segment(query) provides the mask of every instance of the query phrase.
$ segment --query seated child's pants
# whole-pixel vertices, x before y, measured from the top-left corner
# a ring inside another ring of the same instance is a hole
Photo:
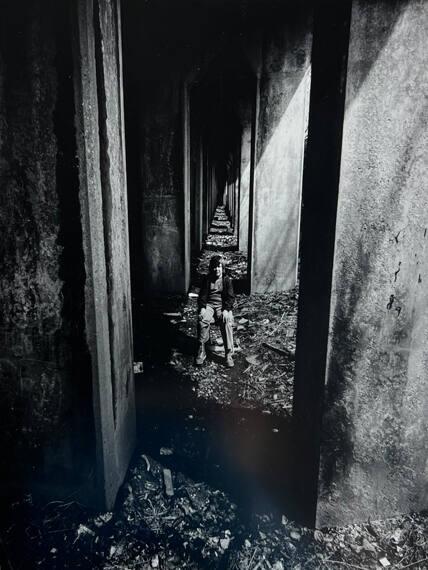
[[[203,317],[199,313],[198,322],[198,342],[204,344],[209,340],[210,331],[210,327],[212,323],[218,324],[220,328],[225,349],[225,353],[231,352],[233,355],[233,330],[232,326],[233,322],[233,316],[231,311],[228,311],[228,316],[225,323],[223,320],[222,312],[221,308],[213,308],[211,305],[207,304]]]

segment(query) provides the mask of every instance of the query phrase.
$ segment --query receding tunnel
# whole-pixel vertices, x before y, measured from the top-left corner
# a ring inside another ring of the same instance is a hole
[[[248,257],[249,179],[251,144],[251,125],[254,120],[252,103],[255,96],[256,78],[248,63],[236,47],[232,47],[220,55],[196,76],[189,89],[190,122],[191,214],[191,234],[193,261],[201,254],[202,244],[207,251],[236,252],[240,259],[239,274],[234,275],[240,282],[238,286],[242,289],[248,290],[248,279],[247,261]],[[223,232],[225,225],[212,223],[217,207],[224,207],[230,223],[228,227],[229,235]]]
[[[174,28],[162,29],[159,7],[150,1],[139,12],[125,14],[124,31],[125,106],[128,182],[135,359],[144,363],[144,375],[136,377],[137,415],[141,443],[153,455],[162,447],[178,449],[171,462],[191,476],[216,480],[218,465],[224,468],[222,483],[246,503],[262,508],[287,504],[290,511],[292,451],[291,432],[297,301],[297,233],[307,105],[311,27],[310,18],[292,10],[293,23],[282,24],[282,10],[277,7],[267,14],[254,5],[248,14],[234,2],[217,5],[201,2],[207,12],[189,11],[187,3],[181,6]],[[235,293],[233,337],[234,369],[224,368],[228,349],[218,327],[212,326],[207,344],[208,358],[202,369],[196,366],[198,343],[198,298],[213,254],[222,256],[227,274],[233,281]],[[207,437],[192,441],[191,416]],[[299,31],[289,41],[287,27],[295,26]],[[258,220],[253,212],[264,207],[265,216]],[[275,236],[270,234],[271,219],[275,219]],[[284,452],[279,460],[275,452],[280,447]],[[275,278],[265,275],[267,266]],[[251,259],[257,271],[251,274]],[[257,30],[265,26],[265,36]]]

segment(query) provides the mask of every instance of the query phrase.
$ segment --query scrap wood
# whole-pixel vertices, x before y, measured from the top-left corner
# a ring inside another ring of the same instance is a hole
[[[294,359],[295,358],[295,354],[291,351],[287,349],[283,349],[281,348],[266,342],[262,342],[263,346],[264,346],[281,355],[284,356],[290,357]]]
[[[411,563],[405,566],[402,566],[400,570],[404,570],[413,566],[418,565],[425,562],[428,562],[428,558],[424,558],[424,559],[419,560]]]
[[[163,468],[163,474],[165,489],[166,495],[171,497],[174,496],[174,492],[172,478],[172,474],[170,469]]]
[[[142,454],[142,458],[145,460],[146,466],[146,471],[150,471],[150,466],[151,468],[150,463],[148,457],[144,454]]]

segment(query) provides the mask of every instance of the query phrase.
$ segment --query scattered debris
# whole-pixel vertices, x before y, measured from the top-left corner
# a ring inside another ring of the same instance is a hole
[[[278,519],[273,515],[255,513],[250,523],[226,493],[204,482],[194,481],[178,471],[169,471],[176,484],[174,495],[170,497],[164,494],[164,467],[150,456],[151,471],[147,471],[145,459],[141,455],[130,471],[122,496],[114,512],[93,514],[74,501],[63,503],[59,501],[46,505],[24,499],[11,507],[8,523],[3,519],[2,549],[6,551],[12,568],[41,568],[109,570],[148,570],[155,568],[166,570],[255,570],[278,570],[293,569],[310,570],[342,568],[371,570],[385,568],[421,570],[428,567],[428,544],[427,540],[428,514],[408,515],[388,520],[315,531],[295,524],[284,515]],[[374,549],[362,549],[368,542]]]
[[[144,459],[146,466],[146,471],[150,471],[150,464],[149,460],[145,454],[143,454],[142,457]]]
[[[181,318],[182,316],[182,314],[178,312],[164,312],[163,315],[167,317],[174,318]]]
[[[183,405],[180,428],[187,437],[173,433],[155,443],[142,438],[142,445],[154,444],[152,448],[144,447],[138,455],[119,496],[114,512],[94,513],[73,500],[67,502],[55,501],[44,506],[28,496],[12,505],[7,513],[3,512],[0,545],[10,560],[10,568],[43,568],[83,570],[148,570],[155,568],[166,570],[307,570],[345,568],[370,570],[385,568],[421,570],[428,567],[428,514],[409,515],[387,520],[332,529],[314,530],[299,526],[284,515],[253,513],[251,519],[235,498],[219,484],[224,466],[218,458],[211,458],[213,440],[223,437],[238,450],[245,425],[252,413],[257,416],[258,435],[263,425],[264,435],[275,441],[283,436],[292,407],[298,288],[288,292],[249,296],[241,293],[236,296],[235,317],[235,369],[226,373],[220,354],[223,350],[221,336],[216,326],[212,328],[212,353],[203,368],[193,366],[192,344],[195,340],[197,317],[198,277],[207,270],[212,251],[204,251],[195,265],[195,281],[187,298],[163,299],[157,314],[167,317],[161,321],[174,331],[174,343],[166,359],[165,368],[177,384],[185,377],[189,393],[203,406],[208,402],[214,404],[221,421],[217,421],[215,434],[206,434],[201,419],[201,410],[176,399],[175,406]],[[237,281],[246,279],[247,257],[236,249],[236,239],[224,209],[219,208],[208,241],[222,251],[228,271]],[[226,409],[235,411],[235,425],[219,416]],[[207,478],[200,464],[203,456],[215,475]],[[185,468],[191,463],[197,466],[197,476],[193,480]],[[263,453],[265,458],[266,442],[263,436]]]
[[[250,364],[255,365],[259,365],[260,363],[259,359],[257,355],[251,355],[249,356],[248,356],[244,359]]]
[[[264,346],[284,356],[289,357],[294,359],[295,357],[295,353],[289,350],[283,349],[279,347],[266,342],[263,342],[263,346]]]
[[[164,483],[166,495],[171,497],[174,496],[174,491],[172,479],[172,475],[170,469],[163,469],[163,473]]]

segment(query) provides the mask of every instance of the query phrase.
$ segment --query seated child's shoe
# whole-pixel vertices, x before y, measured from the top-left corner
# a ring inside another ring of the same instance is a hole
[[[199,346],[198,352],[195,360],[195,364],[198,366],[204,365],[203,364],[206,359],[206,356],[205,347],[203,343],[202,342]]]
[[[230,352],[226,354],[226,366],[230,368],[234,367],[234,361],[231,353]]]

